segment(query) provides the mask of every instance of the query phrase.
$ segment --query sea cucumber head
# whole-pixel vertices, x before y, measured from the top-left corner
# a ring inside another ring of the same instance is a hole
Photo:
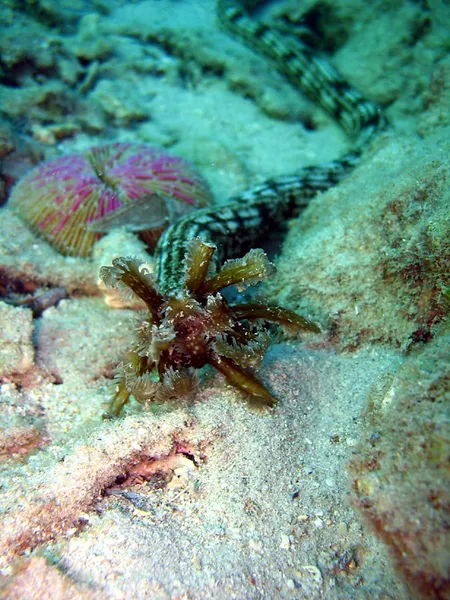
[[[170,155],[163,149],[142,144],[118,142],[92,148],[82,153],[65,155],[42,163],[25,175],[13,188],[9,201],[9,207],[36,233],[43,236],[60,254],[83,257],[91,256],[94,243],[102,234],[118,224],[126,224],[127,219],[133,220],[133,213],[139,213],[140,229],[136,226],[135,230],[149,230],[161,228],[161,224],[174,220],[196,206],[203,206],[211,201],[212,197],[207,184],[190,163],[179,157]]]

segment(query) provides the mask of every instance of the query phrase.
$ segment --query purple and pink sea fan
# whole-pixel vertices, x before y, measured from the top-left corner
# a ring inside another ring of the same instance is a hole
[[[196,206],[203,206],[213,200],[206,182],[188,162],[181,158],[167,154],[165,150],[147,145],[118,142],[91,148],[83,153],[66,155],[44,162],[33,169],[13,187],[8,206],[35,232],[43,237],[62,254],[83,257],[91,256],[94,243],[102,234],[119,225],[124,225],[135,231],[161,230],[168,224]]]

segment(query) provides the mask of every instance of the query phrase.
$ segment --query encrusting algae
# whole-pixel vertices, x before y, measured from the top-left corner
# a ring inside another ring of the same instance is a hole
[[[242,258],[227,261],[215,274],[210,274],[215,246],[196,238],[190,242],[185,261],[185,277],[178,290],[170,294],[162,294],[155,280],[137,259],[124,257],[113,259],[113,267],[103,267],[100,274],[107,286],[127,288],[141,299],[148,309],[139,325],[136,338],[116,372],[117,389],[105,417],[117,416],[131,396],[141,403],[185,397],[196,385],[195,371],[206,365],[214,366],[232,384],[249,395],[256,406],[273,406],[278,401],[255,375],[253,369],[259,367],[269,343],[269,337],[263,326],[264,321],[278,323],[287,330],[319,332],[318,326],[289,310],[259,303],[230,304],[219,291],[231,285],[244,286],[255,284],[268,277],[275,269],[262,250],[253,249]]]

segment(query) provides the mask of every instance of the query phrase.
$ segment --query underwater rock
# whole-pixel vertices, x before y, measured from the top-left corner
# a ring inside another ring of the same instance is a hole
[[[341,347],[352,349],[368,343],[387,343],[404,348],[431,339],[435,327],[444,317],[448,310],[444,294],[449,285],[450,245],[448,224],[450,217],[450,190],[448,186],[448,136],[444,133],[429,139],[421,149],[414,138],[389,141],[342,183],[312,201],[301,217],[290,226],[283,253],[277,264],[277,275],[263,285],[273,301],[299,312],[308,314],[320,322],[328,321],[331,340]]]
[[[0,9],[1,20],[0,29],[0,44],[1,64],[6,71],[12,70],[11,76],[17,77],[17,83],[21,82],[25,75],[36,70],[51,68],[55,66],[55,57],[56,45],[49,43],[51,37],[54,41],[59,37],[32,18],[23,14],[18,10],[11,10],[8,15],[3,5]],[[23,70],[18,69],[21,65]],[[9,76],[7,80],[10,83]]]
[[[417,130],[420,136],[430,135],[433,131],[437,131],[442,128],[450,126],[450,57],[446,56],[434,65],[428,86],[424,93],[422,100],[425,111],[419,117]]]
[[[423,598],[436,600],[450,598],[450,493],[448,468],[450,457],[450,438],[448,424],[448,408],[450,400],[450,330],[447,324],[440,336],[424,347],[423,351],[412,357],[398,373],[372,393],[367,411],[370,425],[367,434],[355,450],[349,469],[352,478],[353,502],[373,530],[388,546],[397,567],[413,590]]]
[[[72,48],[77,57],[85,62],[92,61],[96,59],[103,60],[114,54],[114,41],[108,36],[103,35],[101,27],[101,18],[99,14],[95,13],[90,13],[81,18],[78,31],[71,41]]]
[[[53,539],[72,529],[73,533],[89,522],[88,511],[101,499],[102,491],[113,485],[121,474],[126,473],[129,466],[137,463],[144,457],[154,456],[161,458],[170,454],[173,449],[175,431],[182,429],[186,414],[180,411],[161,422],[157,417],[148,417],[145,424],[139,419],[129,421],[126,433],[114,427],[104,427],[101,433],[97,430],[90,434],[60,462],[46,469],[44,476],[37,472],[26,482],[22,482],[31,494],[25,490],[21,504],[13,506],[11,511],[2,517],[2,526],[0,530],[0,567],[3,567],[14,558],[32,550],[42,543]]]
[[[23,392],[22,388],[12,383],[2,383],[1,387],[0,420],[0,461],[4,462],[11,459],[15,461],[25,458],[42,446],[47,440],[44,423],[42,417],[42,408],[34,396]],[[38,383],[38,377],[34,383]]]
[[[129,93],[129,82],[122,82],[111,79],[102,79],[95,88],[88,96],[101,107],[109,120],[117,126],[130,126],[134,123],[147,120],[150,116],[147,107],[141,103],[139,97]]]
[[[9,598],[12,600],[29,597],[30,593],[30,585],[35,590],[51,590],[52,596],[60,599],[83,600],[101,600],[102,594],[90,590],[88,586],[83,586],[76,584],[73,579],[61,572],[58,567],[50,563],[47,559],[42,556],[35,556],[28,558],[20,558],[13,564],[11,576],[5,578],[0,585],[0,593],[5,598]],[[38,597],[44,598],[43,594]]]
[[[34,365],[34,349],[32,338],[34,328],[33,323],[32,312],[28,309],[12,307],[0,301],[0,321],[2,325],[0,332],[0,378],[8,378],[17,375],[21,376],[28,372]]]
[[[92,263],[83,259],[76,259],[72,257],[64,257],[51,248],[43,239],[36,238],[33,234],[19,218],[11,213],[7,206],[0,208],[0,216],[2,224],[0,231],[0,247],[1,251],[0,276],[0,294],[7,297],[11,294],[30,294],[41,288],[61,287],[67,290],[69,294],[73,293],[91,295],[98,295],[97,279],[98,271]]]
[[[17,133],[8,121],[0,119],[0,206],[6,201],[12,185],[32,167],[43,159],[43,154],[41,145],[31,140],[25,139]]]

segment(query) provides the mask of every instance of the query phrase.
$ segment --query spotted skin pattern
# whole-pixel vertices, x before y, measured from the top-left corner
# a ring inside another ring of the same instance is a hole
[[[297,215],[317,193],[324,191],[336,184],[353,168],[357,165],[364,147],[386,124],[380,108],[351,87],[323,57],[316,56],[313,51],[298,40],[271,29],[267,24],[253,20],[239,0],[217,0],[217,14],[219,22],[225,31],[268,58],[287,79],[330,114],[354,141],[352,151],[339,159],[320,166],[306,167],[294,174],[271,179],[253,187],[220,206],[201,209],[187,215],[170,226],[161,237],[157,249],[157,275],[162,293],[174,294],[182,286],[184,275],[184,259],[188,242],[197,237],[218,247],[217,257],[219,261],[241,255],[250,247],[287,219]]]

